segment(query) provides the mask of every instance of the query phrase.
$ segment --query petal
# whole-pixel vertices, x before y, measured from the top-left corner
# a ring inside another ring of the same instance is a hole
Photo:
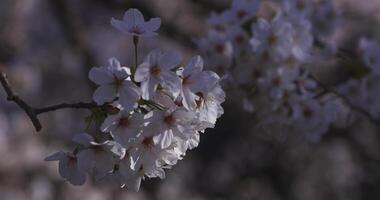
[[[160,76],[160,84],[172,94],[175,99],[179,94],[182,86],[181,80],[174,72],[169,71],[167,72],[162,72]]]
[[[108,152],[107,152],[102,151],[95,154],[95,168],[96,172],[102,174],[100,175],[104,175],[109,172],[113,170],[114,165],[112,157],[112,156],[113,155]]]
[[[186,108],[190,110],[194,110],[195,107],[196,109],[196,100],[195,102],[196,95],[192,92],[191,92],[189,88],[183,88],[182,91],[182,95],[181,93],[182,97],[183,97],[182,102],[185,108]]]
[[[149,100],[155,96],[154,94],[156,89],[157,83],[158,85],[158,80],[154,78],[152,78],[147,81],[141,83],[141,87],[142,97],[144,99]]]
[[[140,98],[141,94],[140,88],[135,85],[135,84],[129,81],[124,81],[123,83],[123,87],[121,88],[120,95],[120,103],[126,111],[130,111],[133,110],[134,106]]]
[[[151,19],[147,22],[145,23],[143,27],[146,33],[147,32],[153,32],[155,31],[160,27],[161,23],[161,19],[159,18],[153,18]]]
[[[84,146],[90,146],[93,141],[94,143],[94,138],[90,135],[86,133],[81,133],[76,135],[75,135],[73,139],[73,141]]]
[[[92,150],[88,149],[86,149],[81,151],[77,154],[78,164],[78,169],[84,172],[85,172],[89,171],[93,169],[95,164],[95,156]]]
[[[86,179],[86,174],[83,172],[79,170],[71,170],[68,174],[67,179],[71,184],[79,186],[77,185],[83,185],[85,183]]]
[[[168,130],[154,137],[154,140],[159,142],[160,146],[160,147],[164,149],[169,147],[172,143],[173,139],[173,136],[174,138],[172,130]]]
[[[159,59],[159,61],[158,63],[160,68],[164,69],[169,70],[173,68],[178,66],[181,60],[181,56],[178,52],[174,51],[170,51],[172,52],[167,52],[162,55]]]
[[[151,66],[149,62],[145,62],[141,64],[140,64],[137,69],[134,76],[134,80],[137,82],[141,82],[146,81],[149,79],[150,75],[150,70]]]
[[[58,152],[57,152],[49,156],[44,159],[46,161],[57,161],[63,159],[66,155],[64,152],[60,151]]]
[[[128,30],[125,23],[122,21],[112,18],[110,22],[113,27],[120,31],[124,33],[128,33]]]
[[[111,73],[106,69],[108,68],[102,67],[94,67],[90,70],[89,75],[89,79],[93,82],[99,85],[103,85],[107,84],[112,83],[113,79],[113,77]]]
[[[108,115],[107,117],[102,124],[100,130],[103,132],[113,132],[115,128],[114,126],[116,125],[120,116],[118,115]]]
[[[192,77],[193,80],[191,85],[190,86],[191,91],[195,93],[198,92],[208,92],[213,89],[218,82],[220,78],[219,77],[217,74],[211,71],[205,71]]]
[[[99,105],[101,105],[107,102],[111,102],[116,96],[116,90],[114,86],[110,85],[103,85],[99,87],[95,90],[95,91],[93,95],[93,100]]]
[[[134,177],[132,178],[127,179],[126,183],[124,184],[126,184],[126,188],[129,189],[134,190],[132,191],[138,192],[141,184],[141,177],[139,176],[135,178]]]
[[[105,148],[106,148],[111,152],[116,155],[119,159],[122,159],[126,154],[126,149],[118,143],[114,141],[109,141],[111,140],[104,142]]]
[[[126,11],[123,17],[123,21],[125,22],[128,27],[131,26],[138,25],[144,23],[144,17],[142,13],[137,9],[133,8],[131,8]]]
[[[203,70],[203,66],[204,64],[203,59],[199,56],[193,56],[195,57],[191,58],[187,65],[184,69],[183,74],[184,77],[188,76],[192,74],[199,73]]]

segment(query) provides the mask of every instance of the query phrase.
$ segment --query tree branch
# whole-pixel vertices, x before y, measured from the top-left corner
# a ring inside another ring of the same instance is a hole
[[[8,101],[12,101],[17,104],[20,108],[24,110],[24,111],[28,116],[32,122],[37,132],[41,130],[42,128],[42,126],[35,112],[35,110],[24,101],[15,94],[12,89],[10,85],[6,75],[4,72],[0,72],[0,81],[4,89],[7,94],[7,99]]]
[[[93,102],[89,103],[83,103],[83,102],[68,104],[70,103],[64,103],[56,105],[44,107],[42,108],[34,108],[27,103],[22,99],[16,95],[11,86],[7,78],[7,76],[4,72],[0,71],[0,81],[7,95],[7,99],[8,101],[12,101],[18,105],[27,115],[30,119],[37,132],[39,132],[42,128],[42,126],[38,118],[38,115],[41,114],[52,111],[56,111],[56,110],[69,108],[82,109],[104,108],[108,105],[107,104],[101,105],[97,105],[97,104]]]
[[[368,112],[364,109],[351,103],[351,101],[345,96],[340,94],[336,91],[323,83],[314,76],[312,75],[311,77],[325,92],[333,94],[339,98],[341,98],[344,102],[346,104],[352,109],[366,117],[366,118],[374,124],[380,126],[380,121],[378,120],[374,117]]]
[[[74,109],[87,109],[100,108],[104,106],[100,105],[100,106],[93,102],[89,103],[81,102],[78,103],[63,103],[55,105],[35,109],[35,111],[36,115],[37,115],[48,112],[55,111],[61,109],[73,108]]]

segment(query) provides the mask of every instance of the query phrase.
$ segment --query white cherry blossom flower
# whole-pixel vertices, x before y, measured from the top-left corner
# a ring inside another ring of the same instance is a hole
[[[143,63],[139,65],[136,71],[135,77],[135,81],[139,82],[141,83],[142,97],[148,100],[154,97],[155,92],[159,84],[161,86],[171,94],[173,94],[174,98],[178,96],[180,92],[181,80],[175,72],[171,71],[178,66],[181,60],[181,56],[176,52],[165,52],[160,49],[156,49],[149,53],[146,57]]]
[[[211,87],[215,85],[219,80],[219,76],[215,73],[211,71],[203,71],[203,64],[204,64],[203,60],[200,56],[196,56],[191,58],[189,62],[182,72],[182,87],[181,96],[183,97],[182,102],[185,108],[193,111],[196,107],[196,97],[197,99],[196,93],[210,90],[206,87],[212,86]]]
[[[104,132],[110,132],[113,137],[115,141],[127,147],[131,139],[136,138],[137,136],[141,131],[144,124],[144,117],[141,113],[137,113],[135,112],[131,114],[130,112],[127,112],[124,110],[117,113],[119,114],[113,115],[109,115],[104,121],[101,127],[101,131]]]
[[[59,172],[60,176],[74,185],[82,185],[85,183],[86,179],[86,173],[89,169],[88,168],[84,166],[78,165],[78,157],[72,153],[65,153],[61,151],[59,151],[45,158],[45,161],[59,161]]]
[[[122,20],[117,20],[113,18],[111,20],[111,24],[117,29],[128,35],[146,37],[157,35],[156,30],[160,27],[161,23],[161,19],[159,18],[153,18],[146,22],[145,23],[144,17],[141,12],[137,9],[131,8],[126,11],[124,15]]]
[[[104,67],[95,67],[90,70],[89,75],[89,79],[95,83],[99,86],[93,94],[93,98],[96,103],[100,105],[114,100],[118,97],[120,103],[125,109],[129,111],[133,109],[137,102],[140,97],[140,88],[135,85],[130,79],[130,73],[129,68],[121,66],[119,61],[114,58],[110,58],[108,66]]]
[[[91,169],[95,175],[100,176],[104,175],[112,170],[114,166],[115,160],[123,158],[125,156],[126,150],[119,144],[113,141],[106,141],[102,143],[96,142],[93,137],[86,133],[82,133],[76,135],[72,140],[82,145],[86,148],[77,153],[78,161],[78,167],[83,168]]]

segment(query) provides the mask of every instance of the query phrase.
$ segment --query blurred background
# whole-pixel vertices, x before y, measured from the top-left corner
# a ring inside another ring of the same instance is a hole
[[[163,180],[153,179],[144,181],[138,193],[104,185],[98,185],[88,181],[84,186],[74,187],[59,177],[56,163],[42,161],[46,156],[58,150],[72,150],[71,136],[85,130],[84,118],[90,113],[85,110],[62,110],[41,115],[43,131],[36,133],[29,119],[15,104],[7,102],[4,91],[0,89],[0,200],[67,200],[87,200],[119,199],[142,200],[146,199],[173,200],[235,199],[248,200],[360,200],[380,200],[380,139],[378,127],[364,118],[359,120],[349,129],[332,129],[317,143],[290,140],[282,141],[261,134],[253,130],[251,116],[229,101],[224,103],[225,113],[219,120],[215,129],[208,130],[202,135],[199,147],[187,153],[187,156],[172,169],[167,171],[167,178]],[[64,102],[90,101],[94,86],[87,78],[90,67],[105,65],[109,57],[115,57],[127,65],[133,61],[132,40],[111,27],[109,22],[112,17],[121,18],[126,9],[134,7],[140,9],[146,17],[161,17],[163,22],[159,31],[160,37],[142,39],[139,55],[144,55],[153,48],[177,49],[182,52],[185,63],[191,55],[199,54],[192,39],[204,36],[208,29],[206,20],[211,11],[221,11],[230,6],[230,0],[27,0],[0,0],[0,66],[8,75],[11,83],[20,96],[32,105],[39,107]],[[333,0],[337,7],[341,9],[346,20],[342,30],[342,45],[350,47],[359,35],[364,35],[379,39],[380,15],[380,0]]]

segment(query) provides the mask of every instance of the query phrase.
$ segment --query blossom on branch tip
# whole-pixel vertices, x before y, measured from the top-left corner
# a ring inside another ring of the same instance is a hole
[[[131,8],[126,11],[124,15],[122,20],[119,20],[112,18],[111,21],[112,26],[119,30],[128,35],[144,37],[147,37],[157,35],[156,30],[160,27],[161,23],[161,19],[159,18],[153,18],[148,21],[145,21],[143,16],[141,12],[137,9]]]

